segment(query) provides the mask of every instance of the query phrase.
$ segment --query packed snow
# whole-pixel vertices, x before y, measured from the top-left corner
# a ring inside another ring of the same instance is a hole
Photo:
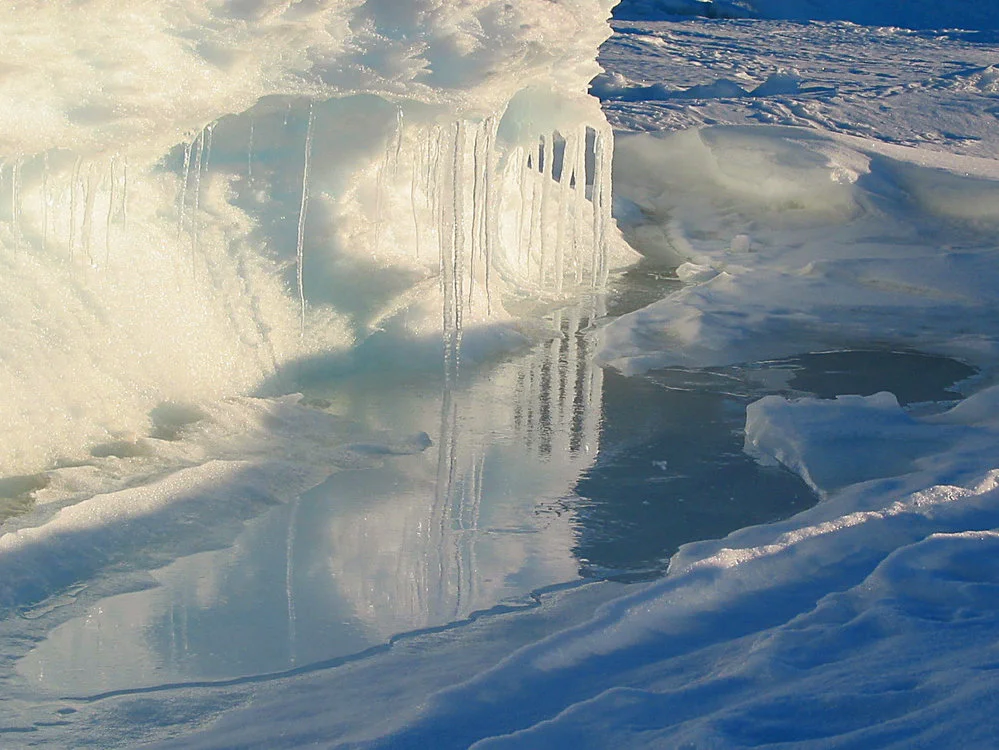
[[[611,0],[291,3],[86,0],[82,3],[18,3],[0,12],[0,133],[0,595],[0,743],[5,747],[677,747],[990,747],[997,744],[999,456],[999,160],[998,10],[986,3],[624,0],[610,16]]]

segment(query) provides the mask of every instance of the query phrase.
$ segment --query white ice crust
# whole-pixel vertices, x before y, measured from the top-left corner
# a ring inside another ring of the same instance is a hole
[[[572,0],[558,3],[536,0],[513,3],[484,0],[464,3],[412,0],[403,4],[381,0],[326,0],[311,2],[276,0],[211,0],[42,2],[9,3],[0,14],[0,34],[9,41],[0,52],[0,66],[6,72],[0,82],[0,151],[5,158],[26,157],[61,148],[84,157],[125,152],[134,158],[159,159],[169,149],[224,116],[245,112],[266,97],[293,96],[319,100],[363,94],[424,104],[448,119],[497,115],[525,84],[539,84],[561,94],[584,94],[589,80],[599,72],[594,53],[609,31],[604,24],[612,4],[609,0]]]

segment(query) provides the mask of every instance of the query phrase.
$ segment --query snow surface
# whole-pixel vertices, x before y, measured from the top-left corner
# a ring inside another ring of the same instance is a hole
[[[679,289],[635,310],[614,316],[594,288],[628,253],[604,218],[607,122],[586,94],[609,3],[338,3],[90,3],[15,5],[0,15],[6,38],[0,94],[4,98],[2,254],[2,466],[0,745],[15,747],[594,747],[991,747],[997,744],[999,485],[999,323],[996,285],[999,178],[995,37],[999,12],[986,4],[702,2],[738,20],[646,20],[692,4],[635,1],[622,6],[593,87],[615,129],[614,208],[622,236]],[[573,490],[601,458],[604,375],[597,361],[635,378],[654,372],[727,382],[741,367],[773,392],[745,407],[745,452],[763,465],[795,471],[820,500],[794,516],[683,545],[661,578],[642,584],[578,581],[582,512],[572,506]],[[925,352],[976,367],[948,402],[911,403],[896,393],[874,392],[795,395],[777,361],[833,350]]]

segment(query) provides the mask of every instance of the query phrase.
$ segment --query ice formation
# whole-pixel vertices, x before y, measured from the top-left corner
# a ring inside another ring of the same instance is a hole
[[[596,49],[608,35],[611,0],[433,2],[373,0],[282,2],[275,0],[173,0],[161,3],[90,0],[72,3],[21,2],[1,10],[0,101],[0,380],[5,418],[0,438],[0,474],[27,473],[82,456],[95,443],[145,434],[150,409],[162,402],[192,402],[252,391],[286,377],[293,363],[349,349],[375,332],[438,343],[442,329],[452,368],[468,324],[508,321],[503,302],[512,296],[550,299],[603,282],[610,266],[627,256],[610,220],[610,128],[586,86],[598,71]]]

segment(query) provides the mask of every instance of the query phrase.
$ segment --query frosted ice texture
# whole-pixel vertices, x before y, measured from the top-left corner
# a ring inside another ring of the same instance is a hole
[[[125,438],[148,429],[148,411],[162,401],[198,401],[268,387],[280,390],[290,362],[333,355],[377,334],[439,342],[442,329],[449,368],[458,367],[462,332],[470,325],[507,321],[503,300],[511,293],[545,300],[602,283],[611,265],[627,257],[610,220],[611,132],[587,85],[597,72],[596,49],[609,34],[610,0],[442,3],[429,0],[289,2],[255,0],[146,2],[17,3],[1,10],[0,105],[0,389],[5,420],[0,433],[0,473],[35,471],[103,440]]]

